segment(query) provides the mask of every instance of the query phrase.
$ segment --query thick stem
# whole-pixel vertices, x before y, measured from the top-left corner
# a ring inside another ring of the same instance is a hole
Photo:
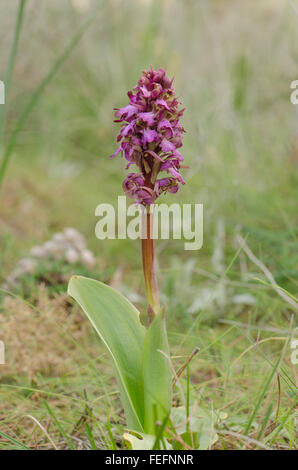
[[[157,281],[155,269],[154,251],[153,228],[153,213],[149,211],[144,211],[142,221],[143,228],[142,249],[143,270],[144,272],[145,285],[148,303],[149,303],[149,316],[158,314],[160,310],[159,294]]]

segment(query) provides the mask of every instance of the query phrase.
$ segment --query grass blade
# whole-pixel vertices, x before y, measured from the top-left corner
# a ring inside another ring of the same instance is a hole
[[[21,0],[19,5],[16,24],[14,32],[14,36],[9,58],[8,64],[4,78],[5,90],[6,99],[7,97],[10,86],[11,78],[13,70],[18,47],[20,34],[21,30],[24,13],[24,9],[26,0]],[[0,145],[1,143],[2,136],[5,123],[6,109],[6,104],[1,106],[0,107]]]
[[[109,450],[117,450],[117,445],[113,436],[111,426],[110,419],[107,424],[108,435],[110,439],[111,443],[111,449]]]
[[[247,435],[249,431],[251,425],[256,415],[265,396],[268,390],[272,380],[277,370],[283,355],[281,354],[277,360],[268,378],[265,383],[264,387],[261,393],[254,409],[245,428],[244,435]]]
[[[274,429],[272,433],[265,437],[264,442],[267,443],[270,439],[270,447],[273,446],[274,443],[279,434],[284,428],[287,421],[290,417],[292,413],[295,409],[297,406],[297,401],[295,401],[288,411],[281,420],[280,423],[280,425]]]
[[[6,439],[15,445],[23,450],[31,450],[30,448],[13,438],[5,433],[1,431],[0,432],[0,436]]]
[[[66,48],[58,58],[48,73],[33,94],[19,118],[13,131],[10,137],[6,148],[3,157],[0,168],[0,190],[2,185],[9,161],[18,136],[25,122],[33,108],[34,108],[47,85],[48,85],[69,56],[74,48],[80,40],[85,32],[93,21],[94,21],[103,1],[102,0],[85,22],[82,25],[75,34]]]
[[[271,403],[268,407],[264,418],[260,428],[260,430],[257,437],[257,440],[260,441],[262,437],[268,422],[270,418],[271,413],[273,408],[273,404]]]
[[[86,430],[88,437],[92,450],[97,450],[97,447],[93,436],[92,431],[88,423],[86,422],[85,424]]]
[[[50,407],[46,400],[45,402],[44,400],[44,404],[47,409],[48,412],[53,419],[55,424],[61,435],[64,438],[68,445],[71,450],[76,450],[75,446],[74,445],[67,435],[57,418],[53,411]]]

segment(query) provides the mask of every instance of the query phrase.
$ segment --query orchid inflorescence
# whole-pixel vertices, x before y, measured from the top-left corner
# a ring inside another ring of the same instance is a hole
[[[177,193],[180,184],[185,183],[179,171],[183,157],[178,150],[182,145],[182,140],[184,129],[179,121],[185,109],[178,109],[181,103],[177,99],[172,85],[173,81],[168,78],[164,69],[160,68],[156,72],[151,65],[150,70],[143,71],[137,86],[127,93],[131,103],[121,108],[115,108],[115,122],[123,122],[122,127],[117,139],[121,144],[111,157],[112,158],[121,152],[128,162],[127,169],[134,163],[139,169],[139,173],[130,173],[123,182],[123,188],[126,195],[134,199],[137,203],[149,206],[164,192]],[[158,179],[159,173],[164,171],[168,174]]]

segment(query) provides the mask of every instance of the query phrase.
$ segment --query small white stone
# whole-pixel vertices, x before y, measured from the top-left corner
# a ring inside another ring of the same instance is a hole
[[[71,227],[68,227],[64,229],[64,234],[67,239],[70,240],[76,239],[79,236],[81,236],[79,232],[75,229]]]
[[[242,294],[240,294],[233,296],[232,301],[234,304],[238,304],[255,305],[256,303],[256,298],[250,294],[246,293]]]
[[[36,267],[37,263],[37,261],[31,258],[24,258],[20,260],[18,264],[18,268],[22,270],[24,273],[28,273],[32,274],[34,271]]]
[[[49,255],[53,254],[54,253],[56,248],[56,244],[52,241],[47,241],[49,242],[46,242],[43,246],[44,249],[46,254]]]
[[[60,244],[64,244],[66,240],[65,235],[62,233],[60,232],[53,235],[53,241],[54,241]]]
[[[44,250],[42,246],[37,246],[39,245],[32,247],[31,252],[30,250],[31,255],[35,257],[40,258],[44,256]]]
[[[93,253],[89,250],[85,249],[81,254],[81,259],[82,261],[87,267],[92,268],[95,266],[96,262],[96,260]]]
[[[73,228],[66,228],[64,231],[65,236],[68,241],[72,243],[75,248],[80,251],[84,250],[86,246],[84,237],[75,229]]]
[[[75,249],[71,248],[69,248],[66,250],[65,257],[67,262],[71,264],[77,262],[79,258],[79,254],[78,253]]]
[[[86,246],[85,240],[82,234],[79,233],[76,229],[69,227],[64,230],[64,235],[65,233],[66,238],[78,251],[82,251],[85,250]]]

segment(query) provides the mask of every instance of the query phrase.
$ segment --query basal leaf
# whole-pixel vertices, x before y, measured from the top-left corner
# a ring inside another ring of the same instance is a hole
[[[169,416],[171,405],[172,386],[171,383],[171,369],[169,359],[169,350],[165,322],[165,318],[161,312],[153,321],[145,336],[143,351],[143,366],[144,388],[144,408],[145,412],[144,425],[144,429],[146,433],[156,435],[156,421],[163,423],[165,419]]]
[[[218,436],[216,432],[217,425],[221,420],[226,419],[227,415],[224,413],[213,410],[205,409],[196,405],[192,409],[188,419],[186,409],[184,406],[173,408],[171,412],[171,421],[175,428],[177,435],[181,436],[183,441],[192,445],[193,445],[200,450],[204,450],[208,449],[218,440]],[[181,445],[178,441],[174,447],[175,448],[180,449]]]
[[[145,329],[140,323],[138,311],[127,299],[114,289],[98,281],[79,276],[73,276],[69,282],[68,293],[79,303],[108,350],[113,360],[118,380],[121,396],[125,411],[128,426],[132,429],[138,431],[143,431],[144,415],[144,397],[142,373],[142,350],[145,333]]]

